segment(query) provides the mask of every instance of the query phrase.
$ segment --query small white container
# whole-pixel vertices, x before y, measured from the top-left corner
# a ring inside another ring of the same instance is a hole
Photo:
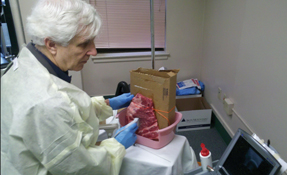
[[[199,152],[201,163],[201,165],[203,172],[207,172],[208,171],[207,166],[210,165],[208,166],[212,167],[212,161],[211,152],[207,149],[206,149],[204,144],[202,143],[201,142],[201,147],[202,149],[200,153]]]

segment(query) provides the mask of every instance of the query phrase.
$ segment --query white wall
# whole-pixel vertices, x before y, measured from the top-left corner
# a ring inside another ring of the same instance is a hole
[[[200,0],[180,0],[182,1],[167,0],[166,29],[166,50],[171,56],[166,60],[155,61],[155,70],[163,66],[172,69],[180,69],[178,76],[179,81],[188,78],[200,76],[200,65],[202,54],[202,43],[203,23],[204,1]],[[91,61],[89,61],[82,70],[83,84],[84,90],[90,95],[96,95],[113,94],[115,93],[118,82],[123,81],[130,82],[130,75],[129,70],[136,69],[139,67],[152,68],[152,61],[144,61],[113,63],[107,63],[95,64]]]
[[[254,132],[266,141],[267,139],[271,139],[271,145],[276,148],[284,159],[287,160],[287,153],[286,149],[287,137],[287,114],[286,110],[287,106],[287,92],[286,88],[287,82],[287,71],[286,67],[287,63],[287,0],[281,0],[272,1],[266,0],[239,0],[235,1],[221,0],[207,0],[204,27],[204,40],[201,78],[206,86],[206,97],[208,101],[213,107],[217,115],[231,135],[235,133],[238,127],[240,127],[250,132]],[[236,113],[231,116],[227,116],[224,111],[222,101],[217,98],[218,87],[221,87],[223,92],[235,102],[234,109]]]

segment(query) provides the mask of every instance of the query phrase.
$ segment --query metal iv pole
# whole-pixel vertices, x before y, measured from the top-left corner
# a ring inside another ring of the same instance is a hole
[[[152,64],[152,68],[153,70],[155,66],[154,65],[155,60],[154,55],[155,55],[154,40],[154,4],[153,0],[150,0],[150,19],[151,35],[151,52]]]

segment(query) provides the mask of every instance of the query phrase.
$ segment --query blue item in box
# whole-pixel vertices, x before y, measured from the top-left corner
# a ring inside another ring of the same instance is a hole
[[[176,89],[176,94],[177,96],[190,95],[201,94],[202,91],[203,93],[205,86],[201,81],[199,81],[200,87],[201,85],[201,89],[200,91],[197,87],[193,87],[184,89],[178,89],[178,86]]]

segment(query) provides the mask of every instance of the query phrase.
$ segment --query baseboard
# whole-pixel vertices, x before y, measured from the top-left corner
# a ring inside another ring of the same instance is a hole
[[[213,112],[212,113],[212,119],[213,127],[215,127],[218,132],[223,139],[226,144],[228,145],[232,138],[231,137],[221,123]]]
[[[220,119],[220,115],[211,103],[210,105],[212,108],[212,126],[216,128],[216,129],[219,133],[222,138],[223,138],[224,142],[228,145],[234,135],[234,134],[230,128],[228,126],[222,119],[222,116]]]

